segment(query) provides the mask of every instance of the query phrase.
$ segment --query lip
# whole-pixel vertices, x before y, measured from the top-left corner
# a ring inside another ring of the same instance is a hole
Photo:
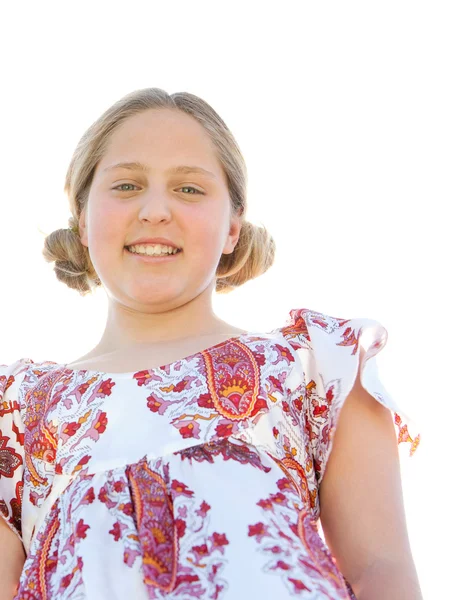
[[[181,247],[176,245],[175,243],[168,239],[160,237],[156,238],[140,238],[130,243],[125,246],[127,248],[134,245],[157,244],[169,246],[175,248],[181,249]]]

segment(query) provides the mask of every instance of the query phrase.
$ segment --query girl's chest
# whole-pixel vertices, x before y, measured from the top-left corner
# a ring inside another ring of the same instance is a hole
[[[138,460],[145,454],[157,457],[190,446],[241,434],[257,423],[261,416],[283,402],[287,394],[285,382],[292,366],[289,361],[272,361],[265,354],[236,347],[234,352],[199,357],[174,363],[166,370],[144,369],[126,377],[103,373],[55,369],[39,379],[27,392],[22,400],[22,413],[25,429],[24,437],[26,453],[32,458],[54,464],[56,473],[71,474],[85,468],[94,456],[99,468],[112,468],[121,462]]]

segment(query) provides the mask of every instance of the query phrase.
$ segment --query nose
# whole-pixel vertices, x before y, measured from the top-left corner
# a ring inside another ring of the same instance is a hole
[[[167,221],[171,219],[171,212],[168,200],[164,192],[153,191],[153,192],[148,191],[147,193],[142,196],[142,203],[139,212],[139,219],[148,221],[152,223],[158,223],[162,221]]]

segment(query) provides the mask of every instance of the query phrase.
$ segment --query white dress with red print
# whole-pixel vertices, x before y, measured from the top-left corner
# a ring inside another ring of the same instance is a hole
[[[293,309],[287,324],[269,333],[245,333],[167,365],[138,372],[116,373],[72,369],[51,361],[37,363],[25,358],[0,367],[0,513],[22,542],[27,555],[15,600],[104,600],[195,599],[232,600],[301,598],[306,600],[347,599],[355,597],[319,531],[320,507],[318,493],[332,445],[339,413],[358,375],[370,395],[391,411],[399,442],[413,454],[419,442],[414,421],[397,405],[380,383],[375,356],[386,343],[387,332],[379,322],[369,319],[339,319],[306,309]],[[359,368],[359,347],[367,350]]]

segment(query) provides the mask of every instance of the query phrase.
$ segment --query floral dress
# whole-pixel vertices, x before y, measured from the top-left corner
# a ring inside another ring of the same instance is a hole
[[[378,321],[364,318],[340,319],[307,309],[292,309],[285,325],[268,333],[245,333],[164,366],[128,373],[108,373],[91,370],[75,370],[51,361],[37,362],[27,358],[0,367],[0,514],[23,543],[26,558],[15,599],[102,600],[197,599],[232,600],[301,598],[306,600],[347,599],[355,597],[318,529],[320,509],[318,493],[332,446],[339,413],[358,375],[372,397],[391,411],[400,446],[413,454],[421,437],[413,435],[414,422],[392,399],[379,380],[375,356],[386,343],[387,331]],[[359,367],[359,348],[367,350]]]

